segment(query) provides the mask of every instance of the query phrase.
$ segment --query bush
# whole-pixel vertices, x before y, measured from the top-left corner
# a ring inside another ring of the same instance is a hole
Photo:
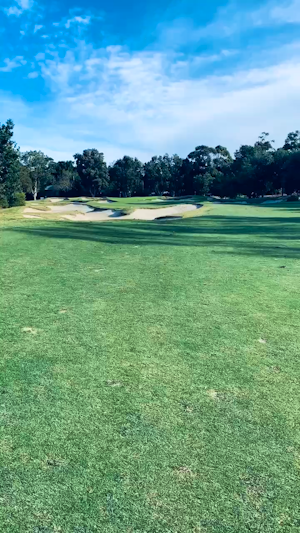
[[[294,193],[288,197],[287,200],[289,202],[294,202],[299,201],[299,197],[298,194]]]
[[[22,206],[24,206],[26,202],[25,203],[26,197],[26,196],[24,192],[17,192],[19,193],[15,193],[11,204],[11,207]]]
[[[7,199],[4,197],[1,198],[0,196],[0,209],[3,208],[8,208],[9,206]]]

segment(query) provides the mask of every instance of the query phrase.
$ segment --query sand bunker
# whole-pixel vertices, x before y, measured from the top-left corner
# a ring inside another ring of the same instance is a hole
[[[91,207],[85,204],[74,202],[71,203],[66,205],[53,206],[49,206],[50,211],[54,213],[63,213],[75,211],[79,211],[83,213],[87,213],[95,211]]]
[[[68,215],[64,216],[64,219],[75,221],[99,221],[110,220],[113,218],[118,218],[118,220],[141,220],[148,221],[155,220],[160,218],[165,220],[169,217],[175,217],[179,215],[182,215],[187,212],[196,210],[203,206],[200,205],[183,204],[174,206],[168,208],[152,209],[137,209],[132,213],[128,215],[121,215],[121,211],[106,210],[89,212],[85,214]]]
[[[64,199],[62,198],[47,198],[50,202],[55,203],[60,202]]]
[[[121,218],[135,220],[154,220],[156,219],[170,217],[178,215],[182,215],[187,212],[192,211],[199,209],[202,205],[183,204],[177,205],[171,207],[155,209],[138,209],[129,215],[123,217]]]
[[[107,220],[111,218],[115,218],[119,216],[112,210],[104,210],[102,211],[93,211],[86,214],[66,215],[63,218],[67,220],[76,221],[100,221]]]
[[[148,221],[161,219],[163,221],[169,220],[177,218],[181,218],[184,213],[199,209],[202,205],[198,204],[194,205],[190,204],[173,205],[169,207],[153,209],[145,208],[146,209],[138,208],[128,215],[123,215],[121,210],[104,209],[106,210],[95,209],[81,202],[74,202],[64,205],[51,205],[47,206],[47,211],[43,211],[33,208],[24,208],[24,218],[42,218],[37,215],[56,213],[60,213],[63,215],[63,219],[73,221],[101,221],[110,220],[117,218],[120,220],[141,220]],[[99,203],[110,203],[110,200],[98,200]],[[30,213],[32,215],[27,215],[26,213]],[[72,212],[75,214],[67,214]]]

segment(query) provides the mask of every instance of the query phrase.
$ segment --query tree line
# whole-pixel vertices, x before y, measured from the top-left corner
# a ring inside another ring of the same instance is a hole
[[[250,198],[279,193],[291,195],[300,191],[300,134],[298,130],[288,134],[284,144],[281,148],[275,149],[268,133],[263,133],[253,145],[241,145],[232,158],[227,148],[221,146],[211,147],[204,145],[199,145],[185,158],[176,155],[153,156],[150,161],[143,163],[136,158],[125,156],[108,166],[104,159],[104,154],[95,149],[88,149],[74,155],[74,161],[63,161],[55,162],[41,151],[28,151],[22,154],[13,139],[14,123],[9,119],[5,124],[0,124],[0,206],[5,207],[24,204],[25,199],[36,199],[41,196],[72,196],[85,195],[94,197],[103,195],[120,196],[160,195],[165,194],[176,196],[195,195],[211,195],[232,198],[242,194]]]

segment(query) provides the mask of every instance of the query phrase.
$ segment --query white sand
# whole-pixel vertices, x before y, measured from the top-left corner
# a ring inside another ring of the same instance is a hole
[[[99,221],[108,220],[112,218],[110,217],[114,217],[115,213],[113,210],[104,210],[102,211],[96,211],[90,212],[86,214],[66,215],[62,218],[69,220],[74,221]]]
[[[154,220],[163,217],[170,217],[183,214],[190,211],[193,211],[199,208],[201,206],[189,204],[180,204],[182,205],[177,205],[170,207],[155,209],[137,209],[129,215],[120,218],[126,219],[137,220]]]
[[[118,216],[118,212],[112,210],[96,211],[84,214],[68,215],[64,216],[64,219],[75,221],[96,221],[111,220],[116,217],[119,220],[142,220],[149,221],[161,218],[170,217],[178,215],[182,215],[187,212],[196,210],[200,208],[200,205],[182,204],[166,208],[154,209],[137,209],[129,215]]]
[[[93,212],[93,208],[89,207],[88,205],[74,202],[66,205],[53,206],[49,206],[50,211],[54,213],[65,213],[75,211],[77,211],[85,213]]]

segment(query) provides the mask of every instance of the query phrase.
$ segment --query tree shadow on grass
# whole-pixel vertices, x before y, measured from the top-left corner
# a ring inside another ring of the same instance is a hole
[[[205,217],[163,222],[155,221],[148,222],[126,221],[115,221],[107,223],[76,222],[34,223],[5,230],[19,232],[29,235],[38,237],[64,240],[68,239],[105,243],[113,245],[168,246],[201,247],[211,248],[214,253],[225,253],[239,255],[254,255],[296,258],[300,256],[300,217],[255,217],[205,216]]]

